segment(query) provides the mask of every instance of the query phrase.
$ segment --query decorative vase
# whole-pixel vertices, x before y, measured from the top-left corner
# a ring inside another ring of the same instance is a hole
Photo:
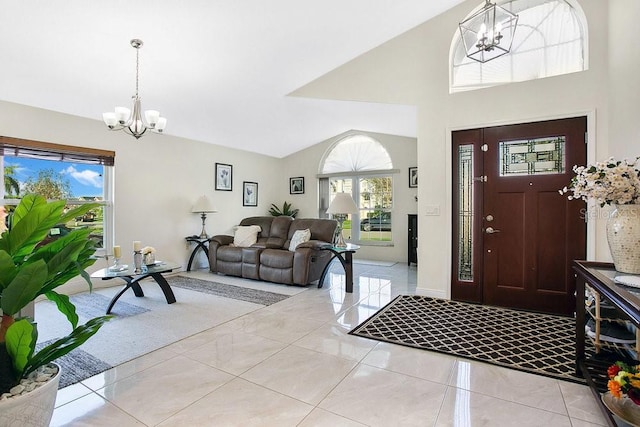
[[[600,396],[604,404],[611,412],[619,417],[628,424],[635,427],[640,426],[640,406],[636,405],[632,400],[625,396],[618,398],[614,397],[609,391]]]
[[[143,254],[143,263],[146,265],[151,265],[155,263],[155,254],[153,253],[145,253],[147,254]]]
[[[620,272],[634,274],[640,274],[640,205],[636,204],[628,204],[626,205],[617,205],[615,210],[611,214],[606,223],[607,238],[611,254],[616,270]]]
[[[25,394],[13,397],[0,401],[0,426],[31,427],[37,427],[48,426],[52,417],[61,373],[60,366],[54,363],[50,364],[57,366],[58,373],[42,385]]]

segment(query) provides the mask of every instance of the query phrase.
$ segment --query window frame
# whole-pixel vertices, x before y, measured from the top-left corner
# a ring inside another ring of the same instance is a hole
[[[62,161],[72,163],[103,165],[103,200],[99,201],[78,200],[73,198],[66,199],[67,205],[78,206],[91,203],[96,203],[103,207],[103,247],[96,250],[96,256],[103,256],[108,254],[107,249],[113,246],[115,225],[113,200],[115,195],[114,184],[115,152],[113,151],[66,145],[4,136],[0,136],[0,175],[4,182],[4,156],[31,158],[52,161]],[[3,206],[17,206],[21,199],[5,199],[4,184],[0,190],[1,202]]]
[[[576,41],[580,43],[580,50],[581,64],[576,63],[563,72],[546,69],[543,73],[531,71],[531,76],[525,77],[514,76],[514,63],[519,55],[525,55],[529,52],[540,51],[546,63],[548,54],[558,45],[545,43],[534,48],[528,47],[520,49],[524,42],[520,40],[521,46],[515,45],[519,39],[515,39],[510,53],[483,64],[465,57],[460,32],[456,30],[452,38],[449,55],[449,93],[452,94],[518,82],[527,81],[584,71],[589,69],[588,23],[583,10],[576,0],[553,0],[567,5],[576,21],[579,33],[579,39],[562,39],[561,44],[567,45]],[[536,8],[550,0],[541,0],[537,3],[525,8],[513,8],[520,0],[502,0],[495,3],[515,13],[520,14],[526,10]],[[455,79],[459,69],[473,67],[480,69],[472,72],[479,76],[479,81]],[[538,31],[542,36],[542,40],[546,38],[539,25],[532,27],[521,19],[517,27],[527,27],[534,31]],[[469,13],[467,17],[471,16],[482,8],[485,4],[480,4]],[[492,74],[491,78],[485,80],[484,74]],[[523,74],[521,69],[518,74]]]

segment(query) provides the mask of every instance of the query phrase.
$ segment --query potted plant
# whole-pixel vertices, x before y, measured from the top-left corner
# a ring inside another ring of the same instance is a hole
[[[59,378],[59,369],[54,379],[30,392],[17,396],[7,397],[21,390],[22,384],[38,374],[41,380],[44,367],[51,367],[53,361],[81,345],[97,331],[112,316],[103,316],[90,320],[83,325],[78,325],[78,316],[68,296],[58,293],[54,290],[76,276],[81,275],[91,287],[91,281],[85,269],[94,263],[95,244],[89,237],[90,230],[86,228],[76,229],[54,240],[48,238],[50,229],[84,214],[99,205],[90,203],[65,212],[65,200],[48,202],[42,196],[30,194],[24,197],[13,213],[11,228],[0,235],[0,308],[2,315],[0,326],[0,405],[0,425],[29,425],[30,421],[37,419],[36,423],[47,426],[52,415]],[[35,349],[38,335],[37,326],[33,318],[20,316],[20,311],[41,295],[56,303],[58,310],[66,316],[73,329],[71,333],[36,352]],[[53,397],[44,398],[44,403],[30,403],[31,395],[42,396],[44,387],[53,388]],[[48,415],[34,415],[35,406],[43,406]],[[27,413],[28,420],[20,420],[23,412]],[[26,404],[28,409],[19,407]]]
[[[272,204],[269,213],[273,216],[290,216],[293,218],[295,218],[299,211],[299,209],[293,209],[292,204],[288,203],[285,201],[281,210],[276,204]]]

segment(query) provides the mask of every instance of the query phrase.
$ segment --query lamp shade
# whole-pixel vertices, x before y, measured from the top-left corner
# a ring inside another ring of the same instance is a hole
[[[203,196],[199,197],[195,204],[193,205],[192,210],[193,213],[201,213],[218,212],[213,207],[210,201],[207,197],[203,195]]]
[[[329,207],[327,210],[327,213],[334,214],[358,214],[358,208],[350,194],[341,192],[336,194]]]

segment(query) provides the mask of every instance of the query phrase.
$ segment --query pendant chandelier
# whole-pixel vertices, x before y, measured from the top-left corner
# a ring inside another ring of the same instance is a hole
[[[487,0],[483,8],[459,24],[459,28],[462,40],[468,57],[476,61],[483,63],[503,55],[510,52],[518,19],[517,15]]]
[[[162,133],[166,125],[166,118],[160,117],[160,113],[155,110],[148,110],[144,112],[144,121],[141,112],[141,100],[138,93],[139,79],[139,49],[143,46],[143,41],[138,39],[134,39],[130,42],[132,47],[136,49],[136,84],[135,95],[132,97],[133,101],[133,113],[129,108],[123,107],[116,107],[114,112],[109,112],[103,113],[103,120],[110,130],[122,130],[138,139],[144,135],[147,130],[158,133]]]

